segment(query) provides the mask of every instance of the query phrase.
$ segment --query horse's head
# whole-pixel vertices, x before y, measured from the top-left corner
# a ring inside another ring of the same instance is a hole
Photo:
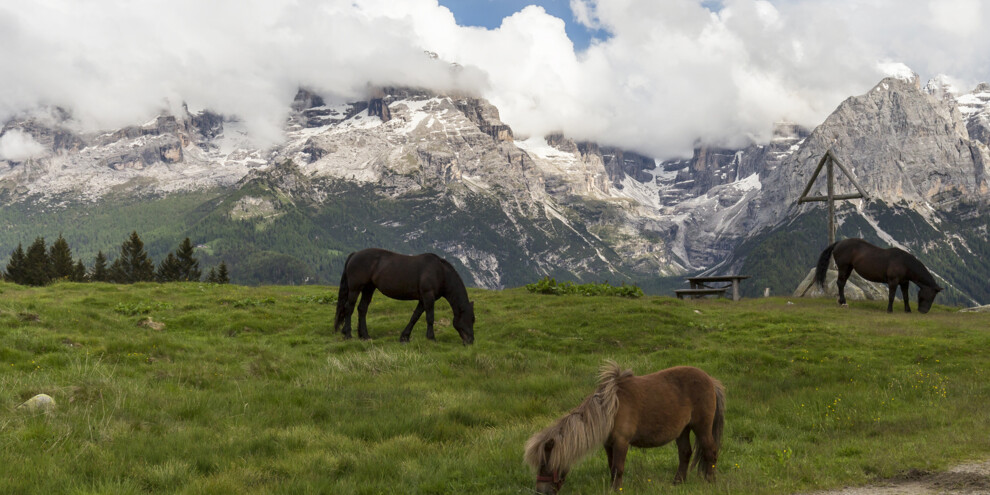
[[[468,302],[465,308],[461,308],[460,313],[455,316],[453,323],[454,328],[458,331],[464,345],[468,345],[473,344],[474,339],[473,328],[475,321],[474,306],[474,302]]]
[[[550,438],[545,441],[542,446],[542,455],[537,470],[535,491],[540,494],[554,495],[562,488],[567,472],[566,470],[552,469],[549,467],[547,462],[550,458],[555,445],[554,439]]]
[[[918,310],[922,313],[927,313],[930,309],[936,296],[943,288],[939,287],[921,286],[918,295]]]

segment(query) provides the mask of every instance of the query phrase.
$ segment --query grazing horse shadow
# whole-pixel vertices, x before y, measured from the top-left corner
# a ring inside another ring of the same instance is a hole
[[[351,338],[351,318],[359,296],[361,300],[357,307],[359,319],[358,334],[361,339],[370,339],[365,318],[376,289],[386,296],[394,299],[419,301],[408,324],[400,335],[400,342],[408,342],[412,329],[422,314],[426,313],[428,339],[435,340],[434,329],[434,304],[437,299],[444,298],[449,302],[453,312],[453,324],[465,346],[474,342],[473,327],[475,320],[473,303],[469,300],[464,283],[450,263],[434,254],[404,255],[381,249],[372,248],[352,253],[348,256],[340,282],[334,327],[347,338]]]
[[[858,238],[849,238],[832,244],[821,253],[816,267],[815,281],[823,290],[830,259],[834,257],[838,270],[837,284],[839,296],[838,304],[846,305],[844,290],[846,282],[854,269],[863,278],[872,282],[887,283],[889,290],[889,299],[887,312],[892,312],[897,288],[900,287],[905,306],[905,312],[910,312],[909,295],[909,283],[913,282],[920,287],[918,295],[918,310],[922,313],[928,312],[938,292],[942,290],[924,264],[911,254],[897,248],[880,248]]]

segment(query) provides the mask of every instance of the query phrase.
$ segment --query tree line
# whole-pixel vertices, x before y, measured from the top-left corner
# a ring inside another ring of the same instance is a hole
[[[135,230],[120,247],[118,256],[111,262],[101,250],[96,255],[93,266],[87,269],[82,260],[73,260],[71,248],[61,234],[51,246],[47,246],[44,237],[38,237],[25,251],[21,243],[13,251],[2,275],[5,280],[23,285],[42,286],[57,281],[90,282],[104,282],[125,284],[156,281],[164,282],[200,281],[202,274],[190,238],[186,238],[156,266],[145,250],[143,242]],[[222,260],[217,267],[210,268],[205,282],[224,284],[229,282],[229,273],[226,265]]]

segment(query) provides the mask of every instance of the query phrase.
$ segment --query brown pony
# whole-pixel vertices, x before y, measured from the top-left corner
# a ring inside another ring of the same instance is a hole
[[[700,450],[693,463],[708,481],[714,481],[717,458],[724,426],[725,395],[723,385],[700,369],[686,366],[674,367],[647,375],[634,376],[631,370],[622,370],[614,361],[608,360],[602,366],[597,390],[555,424],[533,435],[525,445],[524,459],[537,473],[536,492],[543,494],[555,494],[560,490],[571,467],[594,448],[603,444],[607,457],[614,491],[621,487],[626,454],[630,445],[642,448],[659,447],[675,439],[678,448],[679,464],[673,483],[684,482],[692,455],[689,432],[694,431],[696,449]]]

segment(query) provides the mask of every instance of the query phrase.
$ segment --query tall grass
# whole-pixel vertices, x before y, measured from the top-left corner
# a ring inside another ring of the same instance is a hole
[[[846,310],[827,300],[681,301],[667,297],[628,298],[536,295],[523,290],[470,291],[477,308],[476,345],[461,346],[446,303],[437,305],[437,342],[427,342],[421,322],[408,345],[397,342],[415,304],[376,296],[367,318],[373,341],[345,340],[331,331],[333,289],[325,287],[249,287],[184,284],[122,286],[66,283],[39,289],[0,284],[0,493],[528,493],[534,479],[520,459],[524,440],[576,405],[594,388],[598,365],[609,357],[641,374],[684,363],[701,367],[724,382],[728,393],[727,430],[716,483],[710,486],[691,474],[684,485],[670,485],[677,462],[674,446],[630,451],[623,493],[789,493],[863,482],[913,468],[938,470],[955,462],[988,457],[990,316],[937,307],[929,314],[886,314],[881,303],[855,302]],[[573,469],[564,488],[567,493],[605,493],[609,482],[603,451]],[[38,392],[50,394],[59,403],[53,413],[33,415],[15,407]],[[160,331],[137,324],[148,317],[166,326]]]

